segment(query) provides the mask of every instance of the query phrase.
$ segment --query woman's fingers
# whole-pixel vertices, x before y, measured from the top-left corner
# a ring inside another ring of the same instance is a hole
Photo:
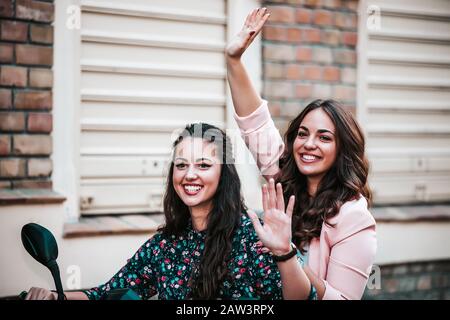
[[[291,217],[292,219],[292,214],[294,209],[295,201],[295,197],[293,194],[289,199],[288,205],[286,209],[286,213],[290,219]]]
[[[265,23],[271,15],[268,13],[266,8],[263,8],[263,10],[260,10],[257,17],[256,21],[252,24],[252,28],[254,31],[253,35],[252,33],[251,41],[258,35]]]
[[[261,224],[257,215],[254,211],[250,210],[247,211],[247,212],[251,220],[257,234],[260,239],[262,238],[264,234],[264,230]]]
[[[269,181],[269,209],[275,209],[276,207],[276,198],[275,183],[273,178],[272,177]]]
[[[260,8],[258,11],[257,18],[258,18],[258,22],[263,18],[267,11],[267,8],[263,7],[264,8]]]
[[[270,252],[270,249],[266,248],[268,247],[263,247],[261,250],[262,253],[266,253]]]
[[[265,183],[262,187],[262,196],[263,208],[264,212],[267,212],[269,208],[269,198],[268,189],[266,184]]]
[[[249,28],[251,24],[251,16],[253,11],[248,14],[244,23],[244,28]]]
[[[261,8],[257,8],[253,9],[253,10],[251,14],[250,21],[253,28],[253,24],[255,23],[255,20],[260,9]]]
[[[281,211],[284,211],[285,209],[285,205],[284,200],[282,187],[281,183],[277,183],[276,188],[276,195],[277,209]]]

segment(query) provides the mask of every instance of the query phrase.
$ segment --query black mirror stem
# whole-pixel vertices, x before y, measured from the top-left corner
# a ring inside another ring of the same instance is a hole
[[[65,297],[63,289],[60,275],[60,271],[57,263],[55,259],[54,261],[50,262],[48,266],[49,270],[50,270],[55,282],[56,290],[58,295],[58,299],[56,300],[64,300]]]

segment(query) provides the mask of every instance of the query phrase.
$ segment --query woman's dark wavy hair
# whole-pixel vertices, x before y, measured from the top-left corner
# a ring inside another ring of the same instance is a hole
[[[221,285],[226,274],[232,248],[232,243],[234,232],[239,227],[241,213],[247,209],[241,195],[241,184],[234,163],[231,141],[222,130],[214,126],[203,123],[194,123],[186,126],[173,144],[173,155],[178,144],[186,138],[200,138],[208,142],[215,144],[217,156],[221,161],[221,170],[218,187],[213,199],[213,205],[208,217],[204,251],[198,269],[198,275],[196,279],[190,278],[193,299],[214,299],[218,297]],[[190,218],[190,211],[175,191],[172,179],[175,162],[171,161],[166,183],[166,189],[163,201],[165,220],[165,225],[159,229],[164,235],[179,236],[185,234]]]
[[[351,113],[347,111],[335,100],[318,100],[312,102],[294,119],[290,123],[284,137],[286,148],[280,159],[280,172],[276,179],[283,187],[286,203],[289,195],[295,195],[296,199],[292,223],[293,241],[303,252],[307,243],[314,238],[319,237],[323,221],[328,224],[328,220],[338,214],[340,207],[347,201],[359,198],[360,194],[365,197],[370,205],[372,196],[368,183],[369,163],[365,153],[365,140],[363,132]],[[296,164],[293,153],[293,145],[298,133],[299,127],[308,112],[321,108],[331,119],[335,126],[336,130],[337,156],[335,162],[320,182],[314,198],[308,195],[307,182],[306,176],[301,173]]]

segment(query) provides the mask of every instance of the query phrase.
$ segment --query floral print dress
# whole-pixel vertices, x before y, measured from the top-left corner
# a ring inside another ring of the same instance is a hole
[[[142,245],[139,249],[117,273],[106,283],[98,287],[84,291],[90,299],[105,299],[110,290],[126,288],[132,289],[143,299],[147,299],[157,294],[159,299],[190,299],[191,291],[189,284],[191,277],[195,280],[204,248],[206,232],[199,232],[194,230],[190,221],[184,236],[164,236],[158,233]],[[281,280],[277,266],[269,253],[262,253],[261,248],[256,246],[257,241],[259,240],[249,217],[244,212],[241,216],[240,224],[233,237],[231,254],[228,264],[228,272],[220,288],[219,299],[282,299]]]

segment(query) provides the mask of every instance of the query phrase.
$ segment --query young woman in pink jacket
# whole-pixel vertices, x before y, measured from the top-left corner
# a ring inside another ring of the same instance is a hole
[[[361,299],[370,274],[376,250],[376,240],[375,221],[368,210],[371,194],[367,181],[369,168],[365,152],[365,141],[362,131],[353,116],[333,100],[316,100],[309,104],[290,124],[283,141],[270,115],[267,104],[254,89],[241,60],[242,55],[258,34],[270,15],[266,9],[254,9],[247,17],[242,30],[228,46],[226,52],[228,78],[235,110],[235,117],[245,141],[269,185],[263,185],[264,225],[261,225],[255,213],[248,212],[265,249],[272,252],[280,271],[285,299],[305,299],[316,290],[318,299]],[[303,257],[303,263],[293,258],[296,254]]]

